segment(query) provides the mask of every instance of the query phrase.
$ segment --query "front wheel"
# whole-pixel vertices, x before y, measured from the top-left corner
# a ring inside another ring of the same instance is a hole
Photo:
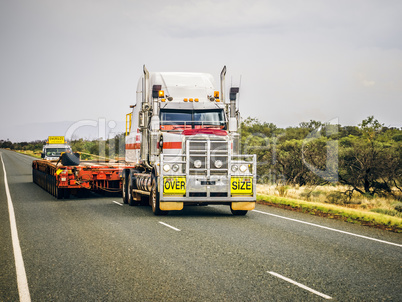
[[[159,191],[158,193],[157,179],[153,174],[152,177],[152,187],[150,195],[150,202],[152,209],[153,213],[158,216],[161,215],[167,215],[168,213],[168,211],[164,211],[160,210]]]
[[[233,210],[231,206],[231,211],[233,215],[238,216],[244,216],[249,212],[246,210]]]

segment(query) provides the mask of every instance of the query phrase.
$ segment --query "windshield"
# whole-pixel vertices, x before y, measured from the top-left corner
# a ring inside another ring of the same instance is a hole
[[[46,148],[45,151],[45,155],[48,157],[59,157],[63,151],[64,152],[65,152],[69,149],[67,148]]]
[[[225,121],[224,114],[223,110],[217,109],[219,110],[161,110],[160,123],[161,121],[161,130],[174,130],[195,129],[206,128],[221,129],[225,129]]]

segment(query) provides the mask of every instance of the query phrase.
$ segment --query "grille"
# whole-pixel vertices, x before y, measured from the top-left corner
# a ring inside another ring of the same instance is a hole
[[[189,162],[188,166],[189,168],[189,173],[194,175],[196,174],[209,175],[226,174],[228,167],[229,145],[228,141],[222,140],[187,140],[187,154]],[[214,162],[219,159],[222,163],[222,167],[216,168]],[[198,159],[201,163],[201,168],[196,168],[194,164]]]

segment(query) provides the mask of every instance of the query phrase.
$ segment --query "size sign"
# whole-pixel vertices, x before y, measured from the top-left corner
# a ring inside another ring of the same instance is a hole
[[[234,195],[252,195],[253,193],[253,178],[251,177],[232,177],[231,180],[231,194]]]
[[[183,195],[186,193],[186,178],[184,177],[164,177],[163,188],[163,190],[164,194],[168,194]]]

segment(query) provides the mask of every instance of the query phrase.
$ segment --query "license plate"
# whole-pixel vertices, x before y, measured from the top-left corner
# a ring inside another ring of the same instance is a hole
[[[231,194],[234,195],[252,195],[253,193],[253,178],[251,177],[232,177],[231,180]]]
[[[166,194],[184,195],[186,192],[186,178],[184,177],[164,177],[163,188],[163,193]]]

